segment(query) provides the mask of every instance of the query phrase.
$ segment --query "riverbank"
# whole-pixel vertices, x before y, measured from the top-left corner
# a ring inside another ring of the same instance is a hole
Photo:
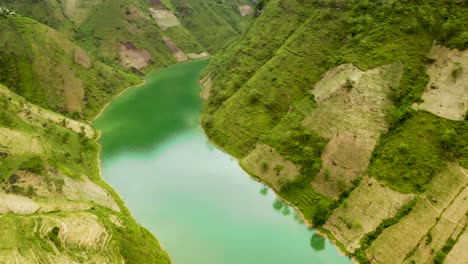
[[[344,247],[340,246],[341,242],[339,241],[329,233],[319,228],[314,227],[310,220],[308,220],[300,209],[288,201],[278,194],[278,191],[275,190],[273,186],[270,186],[266,183],[262,181],[259,177],[252,173],[248,171],[245,167],[241,166],[241,163],[239,159],[233,156],[227,151],[223,148],[217,144],[210,138],[206,132],[202,126],[202,128],[204,133],[209,142],[228,155],[235,159],[239,165],[244,171],[246,173],[254,180],[262,184],[267,187],[274,192],[275,196],[281,200],[285,204],[293,208],[299,215],[304,224],[305,224],[310,228],[314,228],[316,233],[323,237],[328,238],[339,252],[343,256],[349,257],[351,261],[355,264],[360,263],[356,259],[345,250]]]
[[[341,256],[329,240],[324,239],[327,248],[316,249],[309,244],[314,232],[298,218],[304,218],[289,206],[279,210],[271,206],[279,200],[274,191],[264,194],[260,192],[264,185],[252,180],[232,157],[210,143],[200,126],[201,101],[199,95],[199,76],[208,62],[195,62],[175,65],[147,76],[145,86],[116,99],[93,125],[103,132],[100,141],[102,145],[100,165],[102,177],[125,199],[125,204],[131,211],[134,218],[158,237],[173,261],[179,264],[192,263],[219,264],[254,263],[324,263],[349,263],[349,259]],[[147,201],[155,201],[150,207]]]

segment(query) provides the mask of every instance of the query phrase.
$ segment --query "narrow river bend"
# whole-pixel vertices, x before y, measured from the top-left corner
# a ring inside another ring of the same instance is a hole
[[[145,85],[130,89],[114,100],[94,123],[95,127],[102,131],[102,151],[101,156],[103,177],[121,196],[137,221],[155,234],[176,264],[298,264],[313,263],[317,264],[350,263],[349,259],[341,255],[329,241],[313,235],[314,231],[306,227],[293,209],[281,204],[273,192],[254,180],[241,169],[236,160],[209,143],[199,124],[199,120],[202,102],[199,97],[198,77],[207,64],[207,59],[177,65],[148,74]]]

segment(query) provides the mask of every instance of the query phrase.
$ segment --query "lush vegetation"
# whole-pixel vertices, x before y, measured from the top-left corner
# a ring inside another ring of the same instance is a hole
[[[419,193],[425,190],[432,177],[445,165],[447,161],[453,161],[458,159],[467,160],[466,147],[468,143],[468,126],[467,122],[456,122],[445,119],[426,112],[417,112],[411,114],[407,119],[398,126],[393,129],[386,135],[382,137],[379,145],[374,152],[372,162],[369,168],[370,174],[384,182],[389,186],[396,190],[407,193]]]
[[[230,1],[164,1],[155,7],[158,1],[134,0],[104,1],[98,0],[91,3],[76,1],[70,6],[68,1],[0,0],[0,6],[16,11],[16,15],[0,15],[0,29],[2,33],[0,40],[0,112],[0,137],[7,139],[0,142],[0,179],[5,191],[37,199],[36,186],[21,186],[17,181],[22,173],[32,173],[46,182],[47,187],[60,195],[64,192],[65,180],[50,175],[63,175],[79,182],[84,175],[109,192],[120,207],[121,213],[93,204],[93,208],[86,212],[96,215],[99,221],[112,236],[108,254],[123,257],[126,263],[170,263],[170,259],[161,248],[153,235],[135,222],[116,193],[100,178],[97,161],[99,147],[94,138],[89,138],[82,127],[81,133],[71,129],[65,116],[84,121],[91,120],[112,97],[125,88],[141,82],[140,74],[155,68],[164,67],[177,62],[163,38],[169,38],[185,53],[215,52],[246,29],[251,17],[240,17],[238,6],[250,2],[246,0]],[[10,231],[0,236],[0,240],[10,242],[11,249],[25,251],[36,247],[39,260],[41,251],[56,255],[56,249],[80,262],[85,262],[80,249],[71,247],[60,241],[61,228],[55,226],[46,234],[35,233],[34,224],[43,222],[41,216],[21,217],[12,214],[2,219],[2,228]],[[120,45],[125,42],[151,54],[150,65],[140,70],[126,67],[119,55]],[[150,15],[149,7],[160,9],[170,8],[181,22],[180,26],[162,30]],[[74,217],[84,212],[57,212],[48,213],[49,218]],[[50,115],[56,116],[55,112],[64,115],[61,122],[49,121]],[[109,221],[110,215],[117,215],[121,221],[121,226]],[[86,254],[103,254],[95,251]]]
[[[209,137],[236,157],[243,158],[259,143],[267,144],[275,149],[284,157],[300,166],[301,174],[297,180],[288,183],[278,192],[283,198],[297,207],[314,225],[319,226],[326,222],[328,215],[343,202],[353,189],[360,185],[359,176],[350,190],[343,190],[339,199],[335,200],[317,193],[310,183],[321,169],[321,154],[328,141],[303,128],[302,122],[317,106],[310,92],[326,71],[341,64],[352,63],[363,71],[400,61],[405,66],[399,87],[390,87],[392,91],[390,98],[395,107],[385,115],[390,130],[379,139],[366,172],[391,188],[404,193],[423,193],[433,177],[450,161],[458,162],[468,168],[467,144],[468,132],[467,122],[447,120],[427,112],[413,110],[412,105],[421,102],[421,96],[429,80],[425,67],[434,62],[426,56],[434,43],[462,50],[468,49],[468,20],[466,16],[468,5],[467,1],[363,1],[317,0],[311,1],[289,0],[258,1],[257,8],[263,11],[255,15],[253,23],[241,39],[231,42],[214,57],[205,75],[213,80],[209,99],[205,102],[202,123]],[[370,233],[361,241],[363,247],[370,245],[384,229],[396,223],[411,210],[412,202],[395,216],[384,221],[375,231]],[[464,68],[458,67],[453,70],[452,76],[456,81],[464,72]],[[364,249],[355,253],[358,259],[365,261]],[[345,86],[352,89],[351,79]]]

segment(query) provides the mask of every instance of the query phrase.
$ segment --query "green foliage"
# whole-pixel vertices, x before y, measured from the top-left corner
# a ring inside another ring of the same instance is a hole
[[[250,17],[241,17],[237,6],[250,4],[249,0],[214,1],[192,0],[193,1],[175,0],[171,0],[171,5],[175,8],[176,14],[190,32],[210,53],[214,53],[221,49],[227,42],[237,36],[246,29],[250,21]]]
[[[396,128],[392,130],[386,135],[382,137],[379,144],[374,151],[369,169],[369,173],[373,176],[384,182],[392,188],[401,192],[410,193],[419,193],[424,191],[432,178],[445,165],[447,161],[464,158],[466,154],[463,150],[467,143],[468,127],[464,122],[451,121],[434,115],[429,113],[420,111],[410,116]]]
[[[34,173],[38,174],[42,174],[44,172],[45,168],[45,163],[43,159],[39,156],[34,156],[25,161],[20,165],[20,169],[28,171]]]
[[[279,165],[279,164],[275,166],[274,169],[276,173],[276,174],[278,177],[283,170],[284,170],[284,166],[283,165]]]
[[[446,241],[446,242],[442,249],[438,251],[434,257],[434,264],[441,264],[445,261],[444,260],[450,251],[453,247],[455,245],[456,241],[450,238]]]
[[[57,247],[57,249],[61,250],[62,249],[62,245],[59,237],[58,236],[60,231],[60,227],[56,226],[55,225],[47,234],[48,239]]]
[[[463,70],[462,66],[458,63],[456,64],[455,64],[453,69],[451,73],[451,75],[453,79],[454,82],[456,82],[458,78],[462,75],[463,71]]]
[[[323,200],[322,200],[318,202],[312,219],[312,223],[316,226],[318,227],[323,225],[326,221],[328,218],[328,217],[332,210],[331,211],[330,205],[327,201]]]
[[[400,209],[394,217],[383,220],[375,230],[368,233],[363,237],[361,238],[360,242],[361,248],[355,252],[355,256],[359,259],[365,256],[364,251],[365,250],[372,245],[372,244],[385,229],[399,222],[400,219],[409,214],[414,206],[419,199],[415,198]]]
[[[347,89],[345,90],[349,91],[354,87],[355,83],[354,81],[349,78],[347,78],[345,82],[342,86],[342,88]]]
[[[429,231],[426,235],[425,241],[426,245],[428,245],[432,242],[433,238],[431,233]]]

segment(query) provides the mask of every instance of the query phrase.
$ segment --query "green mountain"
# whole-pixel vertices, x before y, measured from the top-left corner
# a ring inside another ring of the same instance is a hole
[[[165,1],[121,0],[117,1],[53,0],[0,0],[0,171],[0,196],[1,240],[0,263],[57,263],[65,262],[94,263],[171,263],[170,259],[150,232],[137,224],[117,194],[102,180],[99,169],[99,155],[98,134],[89,123],[113,97],[126,88],[141,83],[141,76],[150,70],[183,61],[207,57],[232,39],[237,38],[245,31],[252,16],[242,16],[239,7],[247,5],[247,1],[220,1],[216,2],[198,1],[196,6],[179,1]],[[209,41],[202,42],[204,34],[211,36]]]
[[[257,3],[254,21],[243,36],[222,49],[212,60],[202,80],[202,96],[205,100],[202,124],[210,138],[218,145],[239,159],[241,164],[252,176],[274,188],[283,199],[298,208],[309,221],[338,244],[342,251],[362,263],[442,263],[458,263],[466,250],[468,147],[467,97],[468,41],[468,1],[418,1],[262,0]]]

